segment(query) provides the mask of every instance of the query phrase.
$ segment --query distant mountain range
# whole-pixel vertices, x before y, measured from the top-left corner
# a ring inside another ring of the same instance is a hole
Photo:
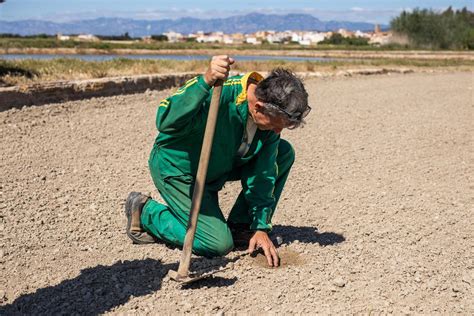
[[[317,31],[329,31],[341,29],[366,31],[374,29],[374,24],[361,22],[335,21],[322,21],[312,15],[306,14],[268,15],[255,13],[245,15],[211,19],[199,19],[188,17],[175,20],[168,19],[160,20],[137,20],[121,18],[101,18],[64,23],[57,23],[49,21],[27,20],[9,22],[0,20],[0,33],[10,33],[23,35],[46,34],[73,34],[120,35],[128,32],[130,36],[136,37],[148,35],[156,35],[171,31],[179,32],[185,34],[200,31],[208,32],[217,31],[228,33],[250,33],[265,30],[283,31],[288,30]],[[388,29],[387,25],[382,25],[382,29]]]

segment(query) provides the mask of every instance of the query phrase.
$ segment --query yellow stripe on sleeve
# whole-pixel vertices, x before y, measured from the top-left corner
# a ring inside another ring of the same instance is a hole
[[[228,80],[224,83],[224,87],[225,86],[240,85],[241,83],[241,79],[230,79],[232,80]]]
[[[159,105],[159,107],[167,107],[169,105],[170,101],[166,99],[165,99],[161,101]]]
[[[178,89],[174,95],[179,95],[185,92],[187,88],[188,88],[193,85],[198,81],[197,77],[194,78],[186,82],[185,85]]]

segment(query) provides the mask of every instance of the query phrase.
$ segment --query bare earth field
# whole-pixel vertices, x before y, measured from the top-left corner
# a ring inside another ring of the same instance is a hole
[[[0,112],[1,151],[0,180],[0,315],[29,314],[184,314],[286,313],[325,314],[353,313],[474,314],[474,130],[473,73],[443,73],[320,79],[311,79],[306,82],[313,110],[305,128],[282,133],[296,148],[297,159],[274,220],[274,239],[278,234],[283,240],[280,250],[284,265],[276,269],[265,268],[261,257],[253,258],[234,251],[224,258],[208,259],[195,258],[194,267],[228,265],[230,269],[202,282],[181,289],[166,277],[168,269],[177,269],[180,251],[160,244],[141,246],[132,245],[125,234],[124,200],[130,190],[138,190],[157,194],[147,170],[147,158],[156,134],[154,120],[157,104],[172,91],[102,98]],[[223,210],[227,213],[239,191],[239,183],[231,183],[220,195]]]

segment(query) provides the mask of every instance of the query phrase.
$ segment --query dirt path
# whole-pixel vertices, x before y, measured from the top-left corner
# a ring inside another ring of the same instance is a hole
[[[276,234],[283,238],[284,267],[272,270],[260,266],[261,260],[248,257],[236,258],[240,253],[234,252],[221,259],[195,261],[195,265],[228,263],[233,269],[182,291],[165,277],[168,269],[176,267],[181,252],[161,245],[133,246],[124,233],[123,202],[129,190],[149,191],[157,197],[147,170],[147,157],[155,136],[154,117],[156,106],[171,91],[96,99],[0,112],[1,153],[0,192],[1,247],[0,254],[0,315],[9,315],[19,310],[25,314],[118,313],[152,314],[245,312],[318,313],[392,312],[401,313],[474,313],[474,237],[473,180],[474,169],[473,80],[472,73],[420,74],[307,80],[313,110],[306,128],[283,133],[295,146],[298,158],[274,220]],[[232,183],[220,195],[223,209],[227,211],[238,192],[238,184]]]

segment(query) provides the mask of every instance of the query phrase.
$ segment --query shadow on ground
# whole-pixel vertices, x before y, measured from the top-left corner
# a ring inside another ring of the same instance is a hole
[[[137,297],[147,295],[160,289],[162,280],[169,268],[176,268],[174,264],[163,265],[160,260],[147,259],[145,260],[138,260],[118,262],[110,266],[98,266],[82,270],[79,276],[73,279],[63,281],[57,285],[39,289],[34,293],[22,295],[9,305],[0,306],[0,315],[55,315],[59,314],[64,315],[78,314],[91,315],[101,314],[116,306],[122,305],[129,300],[131,296]]]
[[[90,315],[96,315],[104,313],[117,306],[124,304],[132,297],[138,297],[147,295],[161,289],[162,281],[170,269],[177,270],[178,263],[162,265],[161,260],[147,259],[145,260],[138,260],[118,262],[110,266],[99,266],[82,270],[79,276],[73,279],[63,281],[57,285],[39,289],[34,293],[22,295],[12,303],[4,306],[0,306],[0,315],[69,315],[73,314]],[[184,287],[197,289],[203,287],[225,287],[236,283],[236,278],[229,279],[222,277],[215,276],[210,278],[204,279]],[[229,260],[225,258],[219,258],[220,266],[225,266]],[[199,258],[195,261],[204,263],[205,258]]]
[[[272,231],[273,238],[276,238],[276,236],[281,236],[283,240],[283,243],[289,243],[293,242],[297,240],[303,243],[316,243],[322,246],[328,246],[344,242],[345,240],[344,236],[340,234],[332,232],[325,232],[319,233],[316,227],[297,226],[275,225]]]

